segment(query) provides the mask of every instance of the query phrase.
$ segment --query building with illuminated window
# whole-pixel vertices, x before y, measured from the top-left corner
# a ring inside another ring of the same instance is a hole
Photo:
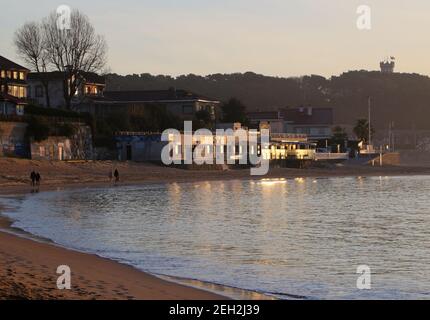
[[[29,86],[28,91],[28,99],[33,103],[43,107],[64,108],[66,104],[64,97],[64,90],[67,90],[67,84],[66,73],[58,71],[54,71],[52,72],[30,73],[28,77],[28,82]],[[95,73],[87,72],[81,72],[79,84],[72,102],[72,108],[82,104],[88,103],[89,100],[96,99],[103,97],[105,86],[105,78]]]
[[[29,70],[26,68],[0,55],[0,114],[8,116],[15,115],[19,116],[24,114],[24,108],[27,103],[26,96],[27,98],[27,77]]]

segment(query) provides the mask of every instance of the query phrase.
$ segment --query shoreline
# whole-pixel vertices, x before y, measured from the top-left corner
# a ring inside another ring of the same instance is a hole
[[[231,298],[254,299],[271,299],[272,297],[256,292],[223,286],[191,279],[150,274],[125,264],[89,253],[85,253],[60,246],[47,239],[36,240],[37,237],[20,229],[12,227],[13,222],[2,214],[3,208],[0,202],[0,265],[5,264],[0,270],[0,292],[0,299],[145,299],[152,300],[157,299],[168,300],[173,299],[190,300],[222,300]],[[118,186],[126,186],[163,183],[180,183],[185,182],[274,179],[315,178],[423,175],[430,175],[430,168],[404,167],[357,167],[321,169],[273,169],[268,176],[249,176],[249,170],[232,170],[227,172],[211,171],[192,171],[182,170],[178,173],[177,169],[162,168],[152,165],[137,165],[146,170],[154,169],[155,173],[134,177],[118,184]],[[56,270],[53,265],[48,269],[48,261],[59,261],[59,259],[70,260],[74,265],[73,270],[78,270],[78,289],[61,291],[56,288]],[[46,179],[39,188],[39,192],[82,188],[114,187],[105,179],[87,179],[72,182],[58,179],[52,180]],[[30,193],[32,188],[26,183],[3,183],[0,179],[0,196],[22,195]],[[103,272],[94,272],[94,265],[100,266]],[[50,270],[48,278],[46,271]],[[161,175],[156,174],[163,171]]]
[[[155,278],[162,282],[167,282],[178,287],[184,287],[190,289],[194,289],[200,292],[192,293],[198,297],[191,296],[191,298],[185,297],[178,298],[185,300],[189,299],[198,300],[227,300],[231,299],[250,300],[278,300],[274,296],[250,290],[237,287],[233,287],[201,280],[161,274],[157,274],[141,270],[129,264],[110,258],[104,257],[94,253],[82,251],[73,248],[69,248],[52,241],[52,240],[32,234],[22,229],[12,226],[14,221],[2,214],[2,208],[0,205],[0,241],[3,233],[11,237],[19,238],[28,241],[54,247],[60,250],[64,250],[68,252],[73,252],[85,255],[89,258],[93,258],[100,259],[131,268],[136,271]],[[169,299],[169,296],[165,296],[162,300]],[[6,298],[0,294],[0,300]],[[0,244],[0,257],[2,254]],[[135,298],[133,295],[128,298]],[[152,298],[147,299],[152,301]],[[0,287],[1,289],[1,280]]]
[[[224,300],[231,299],[217,293],[209,288],[205,290],[196,286],[186,285],[172,279],[168,280],[126,264],[91,253],[83,252],[62,246],[47,239],[41,238],[11,226],[13,222],[8,218],[2,215],[0,210],[0,300],[56,300],[60,299],[73,300],[171,300]],[[61,265],[69,265],[72,273],[72,290],[60,290],[56,287],[57,279],[60,275],[56,273],[56,268]]]

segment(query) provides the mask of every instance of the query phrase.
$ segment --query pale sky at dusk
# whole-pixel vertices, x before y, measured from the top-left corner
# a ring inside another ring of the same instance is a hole
[[[109,66],[112,72],[121,74],[138,73],[166,74],[175,75],[193,73],[203,75],[214,73],[227,73],[251,71],[268,75],[285,76],[298,76],[307,74],[336,75],[348,70],[366,69],[374,70],[379,68],[379,60],[387,56],[395,56],[397,60],[396,71],[430,74],[430,64],[425,60],[430,54],[430,41],[427,34],[430,29],[430,1],[426,0],[216,0],[163,0],[151,1],[139,0],[45,1],[10,1],[1,5],[0,18],[0,54],[16,61],[17,59],[12,43],[14,30],[28,20],[39,20],[62,4],[79,9],[88,15],[99,33],[105,36],[109,46]],[[359,31],[356,26],[357,7],[363,4],[372,7],[372,31]]]

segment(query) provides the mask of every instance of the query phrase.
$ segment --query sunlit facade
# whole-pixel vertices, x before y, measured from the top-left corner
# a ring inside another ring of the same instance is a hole
[[[0,114],[7,116],[17,115],[19,116],[24,114],[24,108],[26,104],[27,90],[27,75],[29,70],[4,57],[0,56]]]

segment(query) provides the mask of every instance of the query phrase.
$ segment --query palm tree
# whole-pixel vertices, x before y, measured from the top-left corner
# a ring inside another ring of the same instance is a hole
[[[367,119],[359,119],[356,124],[356,125],[353,129],[354,133],[360,141],[367,143],[369,142],[369,124]],[[372,126],[371,129],[372,136],[375,132]]]

